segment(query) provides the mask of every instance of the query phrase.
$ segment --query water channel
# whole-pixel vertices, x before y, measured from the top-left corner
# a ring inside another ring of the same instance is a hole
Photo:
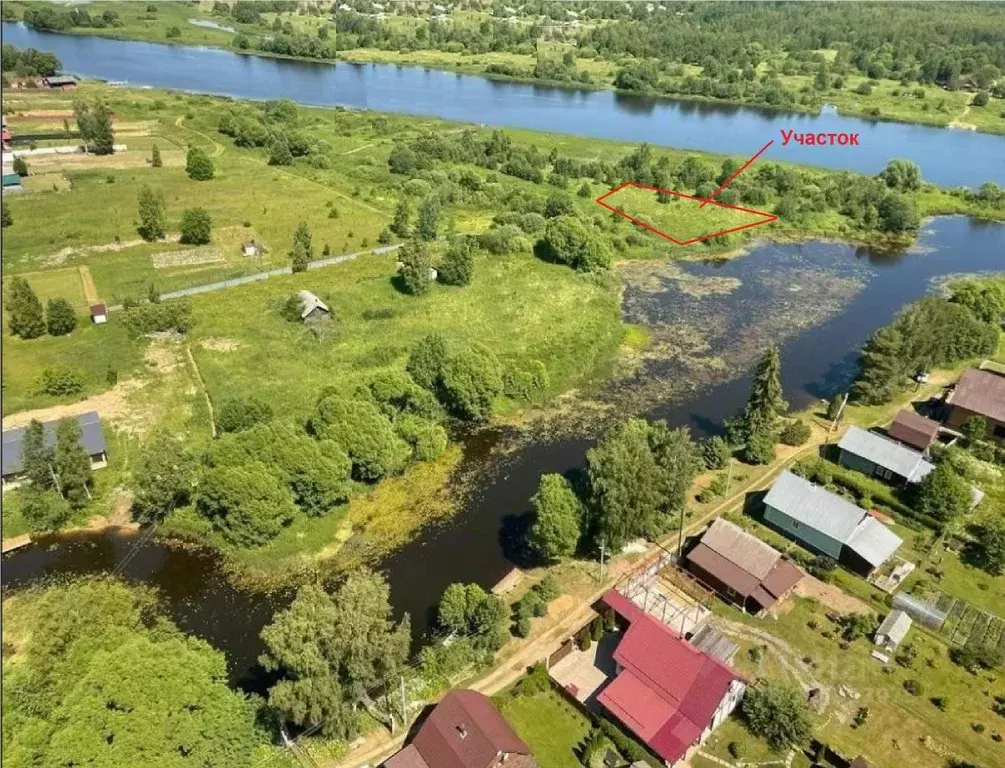
[[[263,100],[287,97],[305,105],[326,106],[337,105],[479,123],[718,152],[752,154],[769,139],[777,140],[765,157],[871,174],[879,171],[891,157],[905,157],[918,163],[927,179],[944,186],[977,186],[989,180],[1005,186],[1005,138],[987,134],[841,116],[831,108],[816,116],[703,102],[648,98],[597,90],[579,90],[497,80],[408,66],[309,62],[238,54],[220,49],[127,41],[91,36],[64,35],[34,31],[18,23],[4,22],[2,28],[4,42],[54,52],[69,73],[133,85]],[[860,133],[860,146],[828,147],[781,145],[780,130]]]
[[[795,408],[845,389],[854,374],[855,352],[873,331],[947,275],[1005,270],[1005,226],[950,216],[927,223],[914,248],[891,252],[824,242],[754,245],[746,256],[727,262],[637,265],[624,269],[626,320],[650,327],[656,352],[620,374],[597,399],[621,413],[640,413],[706,434],[743,405],[750,384],[746,374],[766,343],[781,344],[785,392]],[[169,88],[253,98],[290,97],[307,104],[354,106],[720,151],[736,151],[748,137],[753,148],[780,127],[863,132],[863,146],[856,152],[786,155],[787,159],[873,172],[892,156],[914,157],[929,178],[948,184],[978,184],[990,177],[1005,183],[1005,138],[890,123],[869,123],[832,114],[792,116],[743,108],[632,99],[605,92],[566,91],[393,66],[334,66],[243,56],[224,51],[37,33],[5,22],[4,41],[55,52],[69,71],[87,76]],[[410,612],[417,637],[428,628],[430,611],[449,582],[474,581],[490,587],[521,559],[515,542],[541,473],[576,471],[597,430],[573,426],[568,429],[542,428],[525,435],[490,429],[467,438],[459,485],[470,489],[457,516],[427,531],[377,565],[390,580],[396,612]],[[174,621],[227,653],[234,682],[259,691],[263,685],[256,669],[260,628],[291,598],[288,591],[269,594],[241,591],[228,581],[216,552],[177,546],[129,532],[108,531],[53,537],[3,557],[3,588],[12,590],[48,577],[115,571],[127,579],[157,586]]]

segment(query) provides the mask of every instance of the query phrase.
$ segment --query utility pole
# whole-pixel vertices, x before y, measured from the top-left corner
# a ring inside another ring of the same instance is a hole
[[[407,722],[407,703],[404,678],[402,673],[400,676],[400,689],[402,708],[402,728],[405,729]]]
[[[600,572],[599,579],[602,584],[603,581],[603,576],[605,553],[605,541],[603,538],[600,543]]]

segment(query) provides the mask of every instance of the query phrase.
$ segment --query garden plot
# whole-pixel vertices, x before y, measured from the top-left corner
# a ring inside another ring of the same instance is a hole
[[[965,601],[935,590],[928,590],[922,598],[935,605],[938,609],[947,613],[947,618],[941,629],[942,634],[952,645],[973,648],[987,647],[1005,651],[1005,619],[969,604]]]
[[[165,269],[179,267],[224,263],[227,261],[221,250],[215,247],[207,247],[157,253],[151,256],[154,269]]]

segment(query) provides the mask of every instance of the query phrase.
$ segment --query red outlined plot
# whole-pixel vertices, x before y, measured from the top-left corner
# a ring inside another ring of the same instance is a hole
[[[778,219],[776,215],[754,209],[746,208],[671,190],[661,189],[629,181],[597,198],[596,202],[605,208],[662,237],[679,246],[687,246],[712,238],[774,222]],[[677,212],[669,205],[659,205],[651,218],[655,220],[657,213],[662,219],[679,218],[683,229],[675,236],[626,212],[614,204],[618,194],[630,189],[636,189],[678,197],[685,207],[678,210],[682,215],[674,217]],[[727,217],[735,221],[723,222],[722,209],[734,212],[735,216]],[[693,230],[702,231],[703,225],[711,231],[694,234]],[[705,208],[706,203],[712,207]]]

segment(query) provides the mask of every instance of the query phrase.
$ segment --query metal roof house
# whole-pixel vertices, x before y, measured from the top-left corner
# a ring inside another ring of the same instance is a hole
[[[600,688],[595,700],[669,766],[682,765],[735,708],[746,690],[746,682],[730,667],[686,641],[667,625],[636,607],[613,590],[602,599],[623,618],[631,622],[613,653],[617,674]],[[629,609],[626,613],[619,610],[627,601]]]
[[[903,541],[879,521],[854,504],[786,470],[775,481],[764,500],[765,507],[764,520],[810,550],[833,558],[860,575],[867,576],[886,561],[899,547]]]
[[[81,429],[80,445],[90,457],[92,469],[98,469],[107,465],[107,451],[98,413],[94,410],[75,417]],[[22,453],[25,428],[17,428],[2,432],[2,482],[5,487],[13,487],[23,480],[22,467]],[[46,447],[55,446],[58,420],[43,423],[43,440]]]
[[[508,768],[536,768],[537,764],[526,744],[521,740],[487,697],[473,690],[456,689],[447,693],[428,715],[409,744],[389,758],[383,765],[387,768],[491,768],[504,765]]]
[[[332,313],[328,306],[317,296],[313,293],[307,290],[302,290],[298,292],[298,296],[301,302],[301,320],[306,323],[313,321],[322,321],[330,318]]]
[[[905,638],[913,624],[910,616],[902,610],[892,610],[885,618],[874,635],[874,643],[888,651],[894,651]]]
[[[946,401],[951,409],[946,424],[955,429],[959,429],[967,419],[975,415],[984,417],[988,421],[987,438],[1001,441],[1005,440],[1005,377],[990,371],[971,368],[964,372]]]
[[[934,469],[934,465],[927,461],[920,452],[883,436],[852,425],[838,443],[840,453],[839,463],[868,475],[873,475],[897,483],[918,483]]]
[[[793,587],[803,578],[804,574],[776,550],[729,521],[718,517],[704,533],[696,546],[685,555],[685,566],[703,582],[715,589],[725,600],[735,603],[744,611],[754,613],[769,609],[786,596]]]
[[[923,453],[927,452],[938,436],[941,425],[936,421],[926,418],[908,409],[902,409],[897,415],[887,431],[888,437]]]

